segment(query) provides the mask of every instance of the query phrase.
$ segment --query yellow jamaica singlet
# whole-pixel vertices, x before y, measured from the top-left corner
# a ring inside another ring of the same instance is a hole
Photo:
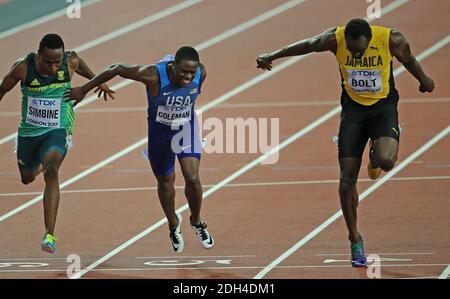
[[[342,85],[349,97],[356,102],[362,105],[369,106],[374,104],[380,100],[388,97],[389,93],[395,89],[393,81],[392,68],[392,58],[389,47],[390,29],[379,26],[371,26],[372,32],[372,38],[368,47],[361,59],[357,59],[353,58],[347,47],[344,34],[345,27],[337,27],[335,34],[336,35],[337,47],[336,58],[338,62],[342,79]]]

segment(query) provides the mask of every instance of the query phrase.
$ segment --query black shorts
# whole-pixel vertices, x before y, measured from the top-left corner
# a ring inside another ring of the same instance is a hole
[[[362,157],[364,149],[367,143],[368,139],[374,140],[380,137],[391,137],[399,141],[400,133],[398,122],[398,113],[397,108],[398,98],[388,99],[383,99],[371,106],[366,106],[359,104],[352,100],[342,96],[341,101],[342,108],[338,142],[339,158],[352,157]]]

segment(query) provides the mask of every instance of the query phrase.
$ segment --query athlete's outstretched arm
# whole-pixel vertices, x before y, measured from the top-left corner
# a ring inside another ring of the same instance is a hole
[[[13,66],[9,73],[4,77],[2,82],[0,85],[0,101],[1,101],[5,94],[15,87],[14,86],[20,81],[25,79],[27,69],[26,65],[23,61],[17,61]]]
[[[421,93],[428,92],[432,92],[434,89],[434,81],[429,77],[425,74],[422,68],[417,60],[411,51],[410,46],[406,38],[399,32],[392,30],[390,36],[390,50],[392,55],[397,58],[399,62],[403,64],[408,71],[419,81],[420,85],[419,89]]]
[[[330,51],[335,53],[337,48],[337,44],[335,34],[336,28],[330,28],[321,34],[304,40],[302,40],[282,48],[273,52],[260,55],[257,59],[257,68],[270,71],[272,68],[272,62],[277,59],[285,57],[296,56],[308,54],[314,52],[319,52]]]
[[[117,64],[113,64],[86,83],[80,87],[73,88],[66,93],[66,96],[69,96],[71,100],[75,101],[75,105],[83,99],[88,92],[97,86],[102,84],[110,80],[116,76],[120,76],[124,78],[144,83],[148,88],[158,79],[154,71],[154,66],[146,65],[147,66],[139,65]]]
[[[91,70],[84,60],[74,51],[70,51],[69,56],[69,68],[71,69],[71,73],[75,72],[81,76],[89,80],[95,77],[95,73]],[[104,99],[107,100],[107,95],[114,99],[113,95],[114,91],[110,90],[106,84],[100,84],[94,92],[98,92],[98,97],[104,96]]]

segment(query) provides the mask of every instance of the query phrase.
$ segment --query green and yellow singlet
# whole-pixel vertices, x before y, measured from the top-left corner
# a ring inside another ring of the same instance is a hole
[[[38,136],[48,132],[54,129],[65,128],[71,135],[73,128],[73,124],[75,119],[75,115],[71,101],[66,102],[63,98],[64,92],[71,87],[71,82],[68,67],[68,55],[64,53],[64,58],[61,67],[55,75],[45,77],[40,75],[36,68],[34,53],[29,53],[26,59],[28,67],[26,81],[21,83],[22,99],[22,108],[21,121],[19,126],[18,135],[22,137],[29,137]]]

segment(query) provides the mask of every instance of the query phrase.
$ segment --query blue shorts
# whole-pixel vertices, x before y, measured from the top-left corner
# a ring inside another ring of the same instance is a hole
[[[201,156],[202,146],[198,122],[197,118],[194,114],[194,119],[187,123],[176,128],[174,128],[156,123],[153,121],[149,121],[148,144],[148,158],[150,162],[153,173],[158,176],[169,176],[174,172],[175,164],[175,155],[180,159],[187,157],[194,157],[200,160]]]
[[[17,160],[20,171],[33,171],[38,168],[40,164],[42,164],[44,157],[48,152],[54,151],[58,151],[64,156],[66,155],[68,146],[67,141],[67,131],[65,128],[55,129],[41,135],[32,137],[24,137],[18,136],[17,153]]]

